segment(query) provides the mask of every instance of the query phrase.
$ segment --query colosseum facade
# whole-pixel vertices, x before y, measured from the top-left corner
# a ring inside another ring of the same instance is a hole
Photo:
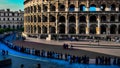
[[[120,34],[120,0],[28,0],[24,1],[24,3],[25,8],[24,9],[25,12],[24,17],[24,32],[27,36],[28,35],[39,37],[48,36],[48,35],[55,36],[76,36],[108,36],[106,35],[113,36],[119,36]]]

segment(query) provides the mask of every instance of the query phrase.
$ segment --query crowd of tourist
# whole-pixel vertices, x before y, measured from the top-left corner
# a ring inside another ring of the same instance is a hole
[[[89,64],[90,57],[89,59],[89,57],[85,55],[86,56],[79,56],[81,57],[68,54],[65,54],[59,53],[52,51],[38,50],[37,50],[33,48],[32,49],[23,47],[21,46],[14,45],[11,43],[7,41],[3,40],[2,42],[8,46],[10,48],[16,51],[24,53],[33,55],[43,57],[55,59],[59,59],[63,60],[68,61],[71,63],[78,63]],[[118,58],[113,58],[113,63],[111,63],[111,58],[110,57],[106,57],[102,56],[103,57],[98,56],[98,58],[97,56],[95,60],[96,62],[95,61],[96,64],[105,65],[105,64],[108,65],[112,64],[119,65],[120,65],[120,59]],[[68,44],[64,44],[63,47],[64,49],[68,49],[69,44],[68,46]]]

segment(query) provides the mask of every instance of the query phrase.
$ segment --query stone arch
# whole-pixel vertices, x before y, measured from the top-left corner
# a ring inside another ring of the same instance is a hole
[[[15,26],[13,24],[12,28],[15,29]]]
[[[97,22],[97,17],[95,15],[91,15],[93,16],[90,16],[89,21],[92,22]]]
[[[41,7],[42,6],[38,5],[38,12],[41,12]]]
[[[38,14],[38,22],[41,22],[41,18]]]
[[[47,16],[43,15],[43,22],[47,22],[47,18],[48,20]]]
[[[31,13],[33,13],[33,7],[31,5]]]
[[[4,30],[6,27],[7,29],[6,25],[3,25]]]
[[[33,28],[31,24],[30,28],[31,28],[30,32],[33,33]]]
[[[76,21],[76,19],[74,15],[73,15],[69,17],[69,22],[71,23],[75,23]]]
[[[100,30],[101,34],[106,34],[107,32],[107,28],[108,26],[104,24],[100,26]]]
[[[86,22],[86,16],[83,15],[79,17],[79,22]]]
[[[90,24],[90,34],[96,34],[96,29],[97,25],[96,24],[92,24],[91,26]]]
[[[120,34],[120,24],[118,27],[118,34]]]
[[[101,4],[100,9],[102,10],[100,11],[105,11],[106,7],[106,4]]]
[[[119,23],[120,21],[120,14],[119,16]]]
[[[89,8],[89,11],[96,11],[96,5],[95,4],[91,4]]]
[[[31,15],[31,22],[33,22],[33,17]]]
[[[50,33],[55,33],[55,27],[51,26],[50,27]]]
[[[56,9],[56,7],[52,4],[50,4],[50,11],[55,11]]]
[[[60,16],[59,18],[59,22],[65,22],[65,16]]]
[[[110,34],[116,34],[116,32],[117,26],[115,24],[111,24],[113,25],[110,25]]]
[[[85,11],[86,7],[84,4],[81,4],[79,7],[79,11]]]
[[[8,28],[11,28],[10,24],[9,26],[8,24]]]
[[[50,15],[50,20],[49,18],[50,22],[55,22],[56,20],[55,16]]]
[[[73,4],[72,3],[69,7],[69,11],[71,12],[75,11],[75,5]]]
[[[119,12],[120,10],[120,3],[119,5]]]
[[[20,27],[18,24],[16,28],[19,29]]]
[[[65,5],[60,3],[59,4],[59,11],[65,11]]]
[[[115,15],[111,15],[110,18],[110,20],[111,22],[115,22]]]
[[[110,9],[111,7],[111,11],[115,11],[116,9],[116,5],[115,4],[111,4]]]
[[[79,24],[79,34],[85,34],[86,32],[86,25],[85,24],[81,24],[80,26]]]
[[[42,28],[43,33],[47,33],[47,28],[48,27],[44,26]]]
[[[34,23],[38,22],[37,21],[37,19],[35,15],[34,16]]]
[[[101,22],[106,22],[107,20],[107,19],[105,15],[102,15],[101,18]]]
[[[37,29],[35,24],[34,27],[33,25],[34,33],[37,33]]]
[[[75,24],[70,24],[69,27],[69,34],[75,34],[76,33],[76,29]]]
[[[41,33],[41,26],[38,25],[38,33]]]
[[[48,7],[44,4],[43,5],[43,11],[46,12],[47,12]]]
[[[59,34],[65,34],[65,25],[64,24],[60,24],[59,27]]]
[[[35,7],[37,6],[33,6],[34,8],[34,13],[36,13],[37,8]]]

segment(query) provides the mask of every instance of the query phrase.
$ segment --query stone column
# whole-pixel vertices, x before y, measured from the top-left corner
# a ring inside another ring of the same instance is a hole
[[[86,7],[86,11],[89,11],[89,0],[87,0],[87,2],[85,3],[87,3]]]
[[[58,34],[58,14],[56,14],[56,34]]]
[[[65,11],[68,11],[68,1],[66,1],[66,4]]]
[[[76,34],[79,34],[79,30],[78,25],[79,27],[78,22],[79,24],[78,14],[76,14]]]
[[[69,20],[68,22],[68,16],[67,15],[69,14],[66,14],[66,18],[65,29],[65,34],[68,34],[68,28],[69,28],[68,24]]]
[[[96,29],[97,34],[100,34],[100,16],[98,16],[97,21],[98,21],[98,25]]]
[[[108,25],[107,30],[107,34],[110,34],[110,25]]]
[[[43,34],[43,27],[42,29],[43,23],[43,14],[41,12],[41,34]]]
[[[50,23],[49,18],[50,20],[50,14],[48,12],[48,17],[47,15],[48,19],[47,23],[48,21],[47,26],[47,32],[49,35],[50,31]]]
[[[50,2],[48,2],[48,12],[50,12]]]
[[[77,0],[76,2],[75,11],[79,11],[78,2]]]
[[[87,15],[86,19],[87,25],[86,30],[86,34],[89,34],[89,24],[90,26],[89,21],[89,16]]]
[[[59,8],[58,5],[59,7],[58,3],[59,4],[57,0],[56,5],[56,11],[57,13]]]
[[[43,0],[41,0],[41,12],[43,12]]]

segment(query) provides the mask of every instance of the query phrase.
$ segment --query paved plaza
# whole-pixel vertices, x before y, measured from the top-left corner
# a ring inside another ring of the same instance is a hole
[[[98,42],[92,42],[78,41],[80,42],[72,41],[74,42],[68,41],[55,41],[51,40],[51,41],[44,40],[33,38],[26,38],[28,39],[24,41],[29,42],[35,42],[45,44],[56,45],[61,46],[65,43],[69,43],[68,44],[73,46],[74,49],[78,49],[88,51],[94,52],[101,53],[109,55],[117,56],[120,57],[120,43],[112,42],[104,41],[100,41],[98,45]]]

